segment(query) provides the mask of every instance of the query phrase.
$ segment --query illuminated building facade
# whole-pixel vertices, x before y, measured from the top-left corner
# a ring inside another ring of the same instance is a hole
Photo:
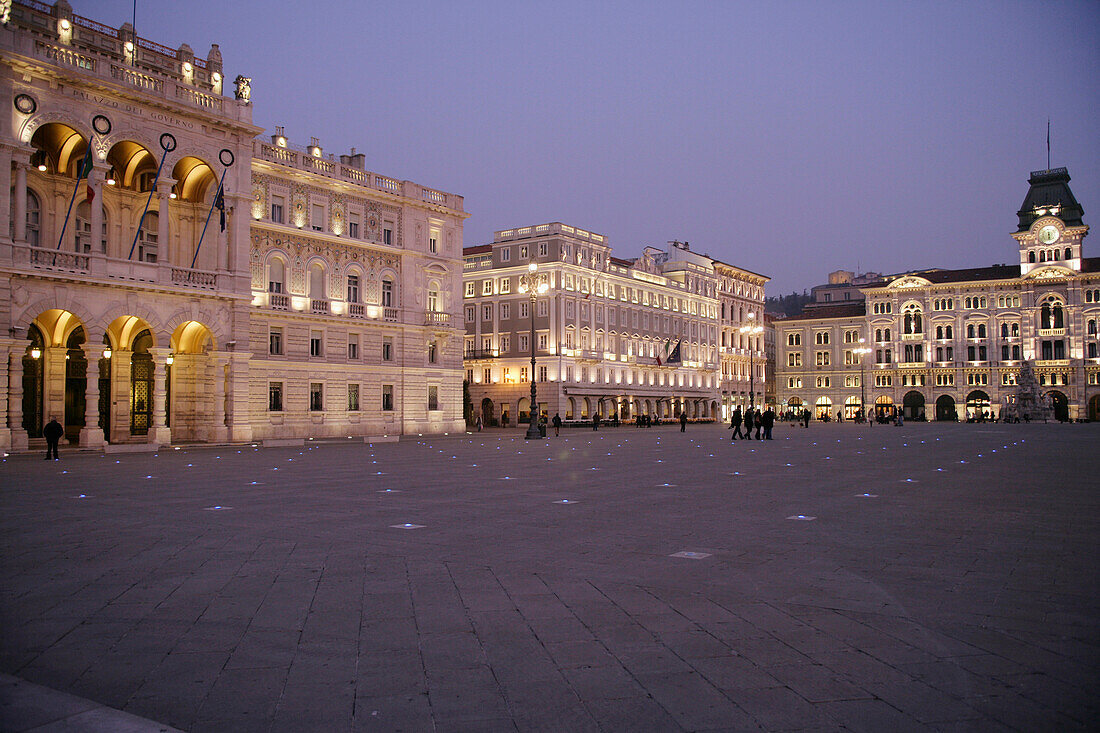
[[[667,249],[648,247],[635,259],[615,258],[605,236],[560,223],[551,223],[496,232],[493,243],[464,249],[465,366],[473,410],[489,425],[528,419],[530,412],[530,310],[528,295],[518,292],[518,278],[534,265],[547,278],[548,291],[535,300],[536,380],[539,414],[574,422],[593,418],[631,420],[640,414],[667,420],[685,411],[690,419],[719,419],[723,385],[721,336],[724,332],[729,356],[748,363],[750,352],[736,353],[732,334],[742,315],[730,316],[733,307],[763,309],[763,278],[691,251],[688,243],[670,242]],[[741,385],[747,396],[747,373]],[[723,302],[728,315],[720,317]]]
[[[1083,223],[1083,209],[1070,191],[1068,171],[1061,168],[1031,173],[1029,190],[1019,213],[1015,238],[1020,264],[958,270],[928,270],[885,277],[860,287],[865,301],[817,306],[796,317],[777,320],[777,390],[780,403],[792,407],[810,406],[817,415],[842,413],[852,418],[865,394],[868,408],[883,412],[901,409],[909,419],[964,420],[982,415],[1013,416],[1031,388],[1039,395],[1031,417],[1046,415],[1060,419],[1098,419],[1100,415],[1100,347],[1096,338],[1100,316],[1100,258],[1084,258],[1081,246],[1089,228]],[[855,352],[861,347],[870,350],[863,358]]]
[[[0,210],[10,211],[10,225],[0,229],[0,286],[3,290],[0,409],[7,417],[0,444],[22,449],[34,444],[50,415],[64,422],[69,441],[82,447],[396,434],[461,430],[460,257],[464,214],[462,197],[369,172],[361,154],[325,158],[318,142],[298,150],[278,131],[269,142],[255,139],[249,78],[226,79],[217,45],[202,59],[185,44],[174,50],[135,35],[130,24],[115,29],[75,14],[65,0],[53,4],[14,2],[0,36],[0,81],[11,104],[0,129]]]

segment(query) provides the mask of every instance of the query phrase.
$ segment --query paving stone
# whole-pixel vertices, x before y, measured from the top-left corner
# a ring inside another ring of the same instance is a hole
[[[528,445],[505,431],[371,446],[338,444],[256,450],[193,448],[109,463],[95,454],[74,453],[65,467],[97,500],[72,503],[71,488],[26,455],[7,458],[0,475],[0,670],[187,730],[535,730],[565,726],[581,730],[898,729],[919,725],[929,730],[1080,729],[1096,719],[1100,604],[1089,581],[1097,575],[1093,476],[1100,474],[1097,426],[914,425],[882,432],[845,424],[778,432],[791,439],[731,449],[724,429],[618,431]],[[549,483],[569,487],[583,501],[562,511],[545,492]],[[375,459],[402,493],[380,496],[381,482],[361,469]],[[150,464],[163,478],[187,473],[186,493],[171,482],[150,491]],[[774,476],[776,457],[817,470]],[[616,440],[614,471],[588,472],[606,457],[608,440]],[[668,555],[683,549],[711,553],[705,561],[684,562]],[[226,485],[233,485],[233,512],[201,511],[226,500]],[[909,487],[896,480],[899,460],[919,483]],[[403,534],[388,526],[412,521],[427,529]],[[470,457],[461,464],[440,458],[439,448]],[[819,517],[812,524],[785,521],[798,512]],[[873,503],[852,498],[864,489],[880,495]],[[486,481],[503,474],[530,477],[529,481]]]

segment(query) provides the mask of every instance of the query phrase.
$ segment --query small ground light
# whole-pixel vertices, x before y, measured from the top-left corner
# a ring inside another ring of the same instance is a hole
[[[421,525],[409,523],[390,525],[390,528],[402,529],[407,530],[419,529],[424,527],[424,525]]]
[[[804,515],[795,515],[787,517],[788,520],[805,521],[811,521],[816,520],[816,517]]]
[[[567,499],[563,499],[556,502],[555,503],[565,504],[569,504],[576,503],[576,501],[574,500]]]
[[[878,498],[878,494],[863,493],[862,494],[858,494],[855,496],[862,498]]]
[[[682,551],[671,554],[670,557],[673,557],[689,559],[703,559],[711,556],[711,553],[707,553],[690,551]]]

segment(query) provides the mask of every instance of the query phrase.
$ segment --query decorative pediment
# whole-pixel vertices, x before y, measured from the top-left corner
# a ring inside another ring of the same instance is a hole
[[[1059,279],[1077,276],[1075,271],[1067,267],[1049,264],[1044,266],[1033,269],[1024,276],[1027,278],[1040,280]]]
[[[924,287],[932,285],[931,281],[921,277],[915,276],[903,276],[887,284],[887,288],[892,289],[898,289]]]

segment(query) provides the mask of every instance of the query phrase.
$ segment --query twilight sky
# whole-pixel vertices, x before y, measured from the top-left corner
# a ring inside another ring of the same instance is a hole
[[[633,257],[644,247],[678,239],[723,260],[772,277],[769,294],[789,293],[822,282],[833,269],[889,272],[928,267],[970,267],[1017,260],[1012,233],[1030,170],[1046,168],[1046,123],[1052,118],[1052,166],[1067,166],[1088,225],[1100,222],[1100,1],[1065,1],[745,2],[506,0],[500,2],[317,0],[307,3],[138,0],[137,33],[173,48],[187,42],[203,58],[212,42],[220,44],[227,77],[253,77],[254,122],[270,131],[283,124],[293,145],[318,136],[326,153],[365,152],[368,169],[466,196],[465,245],[488,243],[494,230],[558,220],[607,235],[618,256]],[[75,12],[116,27],[132,18],[133,0],[71,0]],[[1100,241],[1086,241],[1086,255],[1100,256]]]

